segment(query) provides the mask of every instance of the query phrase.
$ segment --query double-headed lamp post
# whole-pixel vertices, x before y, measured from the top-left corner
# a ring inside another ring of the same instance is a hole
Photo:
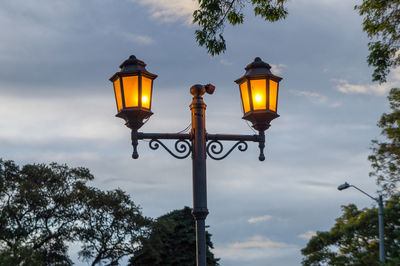
[[[376,198],[370,195],[364,191],[354,185],[348,184],[350,183],[345,182],[345,183],[338,186],[338,190],[343,190],[352,187],[364,194],[378,203],[378,213],[379,233],[379,254],[380,262],[384,262],[385,261],[384,242],[384,232],[383,211],[383,200],[382,195],[380,195]]]
[[[193,85],[190,89],[190,93],[194,96],[190,105],[192,126],[190,133],[149,133],[137,132],[152,114],[151,109],[153,90],[153,81],[158,76],[148,72],[145,68],[146,64],[132,55],[120,65],[121,70],[113,75],[109,80],[113,83],[117,109],[117,117],[124,119],[127,127],[131,129],[131,137],[133,148],[132,158],[137,159],[139,155],[137,150],[138,140],[149,139],[149,148],[156,150],[161,146],[169,153],[177,159],[183,159],[192,154],[193,188],[193,208],[192,213],[194,217],[196,226],[196,262],[198,266],[206,266],[206,245],[205,220],[208,215],[206,185],[206,155],[215,160],[221,160],[227,157],[236,147],[242,152],[248,149],[247,141],[257,142],[260,151],[259,160],[264,162],[265,132],[270,126],[270,121],[278,117],[277,110],[279,82],[283,79],[272,74],[270,65],[257,58],[245,68],[246,72],[243,76],[235,81],[239,86],[244,114],[243,118],[251,122],[258,133],[254,135],[220,134],[209,134],[205,127],[205,112],[206,106],[202,97],[205,93],[212,94],[216,88],[212,85]],[[234,145],[224,154],[224,147],[221,141],[235,141]],[[175,140],[175,153],[169,148],[161,140]]]

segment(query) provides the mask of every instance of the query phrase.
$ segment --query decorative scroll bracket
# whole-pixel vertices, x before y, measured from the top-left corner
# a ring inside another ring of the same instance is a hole
[[[210,158],[217,160],[221,160],[225,158],[237,147],[239,151],[245,152],[248,146],[247,142],[249,141],[253,142],[257,142],[259,147],[260,153],[258,158],[261,162],[265,160],[264,150],[265,146],[265,136],[263,131],[259,131],[259,135],[240,135],[218,134],[207,134],[207,141],[209,141],[206,147],[206,151]],[[237,141],[223,156],[219,156],[223,151],[224,147],[221,141]]]
[[[186,158],[190,155],[192,151],[192,147],[189,141],[190,139],[190,134],[172,133],[149,133],[137,132],[137,130],[132,129],[131,137],[132,141],[133,151],[132,158],[136,160],[139,156],[137,150],[138,140],[150,139],[149,147],[154,150],[158,149],[160,145],[170,153],[174,158],[182,159]],[[164,139],[175,140],[175,149],[178,154],[176,154],[170,150],[167,146],[160,141],[160,139]]]
[[[174,146],[175,150],[178,154],[176,154],[170,150],[167,146],[157,139],[151,139],[149,143],[149,147],[153,150],[157,150],[158,149],[160,145],[170,154],[174,157],[178,159],[184,159],[188,157],[191,154],[192,148],[191,144],[186,140],[182,139],[180,139],[176,141]]]
[[[207,144],[206,149],[207,153],[209,157],[215,160],[221,160],[225,158],[237,147],[239,151],[243,152],[247,150],[248,146],[246,142],[241,140],[242,141],[237,141],[224,155],[220,156],[217,156],[222,153],[224,149],[223,145],[220,141],[216,140],[212,140]]]
[[[132,130],[132,137],[133,153],[132,157],[137,160],[138,156],[137,148],[138,144],[138,140],[149,139],[149,147],[153,150],[157,150],[161,145],[169,154],[178,159],[185,159],[191,154],[193,149],[191,144],[193,136],[192,134],[183,133],[149,133],[137,132],[136,130]],[[259,132],[259,135],[239,135],[217,134],[206,134],[205,142],[207,142],[206,147],[206,152],[209,157],[215,160],[221,160],[225,158],[237,148],[239,151],[243,152],[247,150],[248,146],[247,142],[249,141],[258,143],[260,151],[259,158],[260,162],[265,160],[264,150],[265,144],[265,137],[264,132]],[[225,154],[221,155],[224,151],[224,147],[221,141],[234,141],[235,143]],[[174,151],[161,142],[162,139],[167,140],[175,140]]]

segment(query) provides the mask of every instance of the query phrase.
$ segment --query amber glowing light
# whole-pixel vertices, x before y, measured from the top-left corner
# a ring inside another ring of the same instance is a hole
[[[117,80],[113,82],[114,86],[115,98],[116,96],[117,110],[119,111],[121,110],[123,105],[122,104],[122,99],[121,92],[120,81],[118,78]]]
[[[272,74],[270,70],[271,66],[263,61],[259,58],[257,58],[245,68],[246,72],[245,75],[235,81],[239,86],[243,110],[243,118],[252,122],[254,127],[260,130],[264,130],[269,127],[270,121],[279,116],[277,113],[277,108],[279,84],[281,78]]]
[[[127,120],[127,127],[138,128],[143,124],[143,120],[151,116],[152,114],[151,110],[152,94],[153,80],[158,76],[148,72],[145,68],[146,64],[134,56],[131,56],[120,65],[121,71],[114,74],[110,79],[114,86],[114,90],[118,115],[116,116]]]
[[[111,79],[114,85],[114,90],[118,112],[124,109],[129,108],[142,108],[150,110],[151,108],[152,84],[156,76],[146,71],[144,67],[144,63],[139,60],[130,58],[123,63],[121,72],[117,72]]]

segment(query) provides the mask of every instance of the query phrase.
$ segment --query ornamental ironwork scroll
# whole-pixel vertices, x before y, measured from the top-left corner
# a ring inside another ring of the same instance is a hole
[[[248,144],[244,141],[239,141],[234,144],[225,154],[220,156],[220,154],[224,152],[224,147],[222,143],[217,140],[213,140],[208,143],[206,147],[206,151],[209,157],[215,160],[221,160],[225,158],[237,147],[239,151],[243,152],[247,150],[248,146]]]
[[[182,139],[180,139],[176,141],[174,146],[176,153],[175,153],[169,149],[166,145],[159,140],[157,139],[151,139],[149,143],[149,147],[153,150],[157,150],[160,146],[160,145],[170,154],[174,157],[178,159],[184,159],[188,157],[191,153],[192,149],[192,147],[189,141]]]

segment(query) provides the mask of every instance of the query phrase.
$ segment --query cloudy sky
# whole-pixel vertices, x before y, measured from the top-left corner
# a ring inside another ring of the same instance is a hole
[[[244,67],[257,56],[272,65],[274,73],[282,77],[278,111],[281,117],[273,121],[267,133],[266,161],[258,162],[257,144],[251,144],[245,153],[236,151],[223,161],[208,160],[208,201],[210,213],[207,220],[215,247],[214,251],[224,266],[300,265],[300,252],[314,232],[329,229],[340,214],[340,205],[355,203],[360,207],[372,207],[371,200],[355,190],[337,191],[336,186],[347,181],[373,193],[377,190],[374,180],[368,177],[370,168],[367,158],[371,139],[380,137],[376,123],[382,113],[388,110],[386,97],[389,89],[400,84],[400,71],[393,71],[387,84],[371,84],[371,70],[366,63],[368,39],[362,31],[361,19],[352,7],[360,1],[338,0],[295,0],[289,2],[289,16],[285,21],[269,24],[253,16],[250,9],[245,9],[246,23],[235,27],[227,26],[225,32],[228,48],[225,54],[212,58],[196,43],[190,17],[197,4],[190,0],[2,0],[0,11],[0,158],[14,160],[19,164],[54,161],[72,166],[84,166],[90,168],[96,178],[91,185],[104,189],[122,188],[128,192],[147,216],[155,217],[192,204],[191,159],[177,160],[163,150],[151,151],[146,142],[139,142],[139,160],[131,160],[130,133],[121,120],[114,117],[116,110],[112,87],[108,80],[118,69],[119,64],[131,54],[146,62],[149,71],[158,75],[154,85],[153,108],[154,114],[142,130],[146,132],[179,132],[190,124],[190,87],[195,83],[216,85],[215,93],[204,97],[207,104],[207,129],[209,133],[253,133],[243,120],[238,89],[234,81],[244,73]],[[85,265],[76,260],[76,247],[71,247],[71,253],[78,265]]]

